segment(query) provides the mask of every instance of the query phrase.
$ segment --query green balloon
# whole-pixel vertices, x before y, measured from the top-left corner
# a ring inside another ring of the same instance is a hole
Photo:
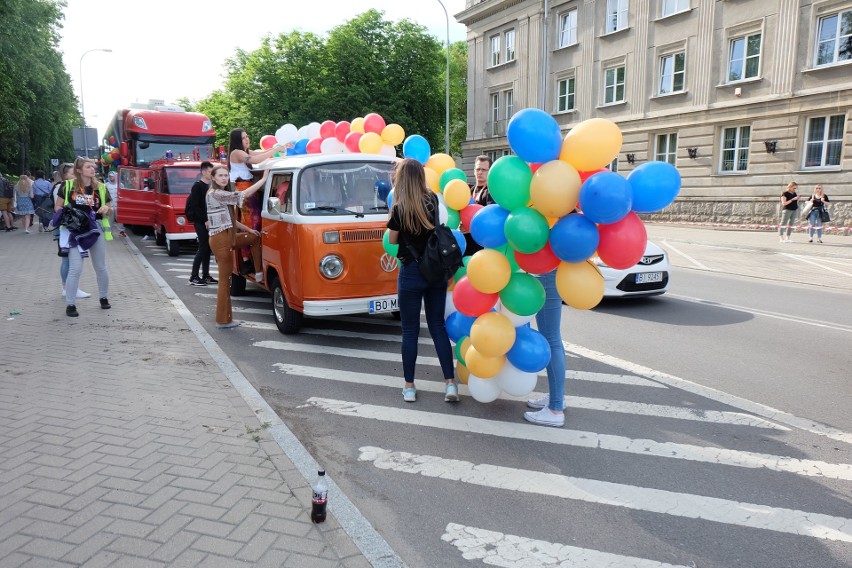
[[[454,275],[454,282],[458,282],[462,277],[466,276],[467,271],[467,267],[471,257],[469,256],[464,256],[462,260],[463,266],[459,267]]]
[[[447,208],[448,214],[448,220],[446,224],[449,228],[453,229],[457,229],[460,225],[460,217],[459,212],[450,208]]]
[[[514,254],[514,250],[511,246],[507,244],[494,250],[499,251],[506,257],[510,264],[510,269],[512,273],[516,272],[521,271]]]
[[[461,349],[461,347],[465,339],[466,339],[470,336],[464,336],[459,339],[454,348],[456,357],[462,364],[466,366],[466,362],[464,358],[464,354]]]
[[[442,192],[449,181],[454,179],[458,179],[467,183],[467,177],[464,171],[458,168],[451,168],[441,173],[439,180],[439,185]]]
[[[546,218],[537,211],[527,207],[520,207],[511,212],[504,225],[504,233],[510,246],[523,254],[532,254],[542,249],[549,239],[550,229]]]
[[[509,283],[499,293],[500,300],[506,308],[517,315],[528,316],[536,314],[543,306],[545,301],[545,291],[543,285],[533,276],[524,272],[517,272],[512,274]]]
[[[394,257],[398,257],[399,245],[397,244],[391,244],[388,239],[390,230],[388,229],[384,232],[382,241],[384,250],[389,254]]]
[[[510,211],[526,206],[530,199],[530,185],[533,174],[528,164],[517,156],[503,156],[494,162],[488,174],[487,181],[490,194],[497,204]]]

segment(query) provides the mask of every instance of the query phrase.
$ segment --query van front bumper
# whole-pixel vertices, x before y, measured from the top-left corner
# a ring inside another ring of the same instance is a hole
[[[307,316],[323,316],[353,314],[370,313],[370,305],[371,301],[382,302],[387,302],[388,306],[392,302],[396,303],[398,297],[395,293],[394,295],[380,295],[372,297],[335,300],[304,301],[303,306],[303,313]],[[391,310],[386,310],[385,313],[389,312]]]
[[[194,232],[178,233],[172,233],[166,232],[166,239],[171,241],[184,240],[196,240],[198,235]]]

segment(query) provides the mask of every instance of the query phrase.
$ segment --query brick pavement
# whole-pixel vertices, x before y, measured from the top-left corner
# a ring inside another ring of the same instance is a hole
[[[358,567],[371,565],[331,513],[323,526],[310,523],[310,490],[307,482],[234,387],[121,238],[107,244],[112,310],[99,309],[93,271],[87,260],[80,286],[94,297],[77,301],[80,318],[66,318],[58,273],[59,260],[50,235],[18,231],[0,236],[0,260],[5,271],[2,286],[4,355],[0,380],[0,567],[28,566],[193,566],[226,567],[231,566]]]

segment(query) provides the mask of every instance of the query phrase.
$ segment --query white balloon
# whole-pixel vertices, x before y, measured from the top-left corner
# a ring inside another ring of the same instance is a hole
[[[503,302],[498,302],[498,312],[504,315],[510,319],[514,327],[519,327],[525,325],[531,321],[535,316],[535,314],[527,316],[523,316],[516,314],[512,312],[501,303]]]
[[[298,129],[296,136],[296,140],[306,139],[310,139],[310,125],[304,125]]]
[[[472,397],[479,402],[484,403],[489,403],[497,399],[500,395],[501,389],[497,381],[492,378],[486,379],[477,377],[471,374],[469,377],[467,386]]]
[[[449,290],[446,294],[445,310],[445,314],[444,319],[446,320],[453,312],[457,311],[453,303],[453,292]]]
[[[520,397],[526,396],[535,389],[537,382],[537,374],[535,373],[521,371],[515,367],[507,360],[503,367],[492,380],[496,381],[502,390],[511,396]]]
[[[344,146],[345,145],[333,137],[325,139],[321,143],[321,153],[325,154],[329,154],[342,153]]]
[[[275,136],[278,143],[282,145],[292,142],[294,142],[298,139],[297,136],[297,128],[292,124],[289,123],[282,126],[276,131]]]
[[[436,194],[438,199],[439,205],[439,220],[441,224],[446,224],[448,220],[448,211],[446,203],[445,203],[443,195],[439,193],[440,194]]]
[[[320,131],[321,127],[320,123],[316,122],[312,122],[307,126],[308,130],[308,138],[311,139],[320,137]]]
[[[379,154],[392,157],[396,157],[396,151],[393,145],[383,144],[380,150]]]

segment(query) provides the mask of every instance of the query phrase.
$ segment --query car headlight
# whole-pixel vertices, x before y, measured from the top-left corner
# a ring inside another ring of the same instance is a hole
[[[342,274],[344,266],[341,258],[335,255],[328,255],[321,260],[319,267],[322,274],[327,278],[332,279],[336,279]]]
[[[176,223],[181,226],[185,225],[186,223],[186,218],[182,216],[177,216],[176,219]]]

